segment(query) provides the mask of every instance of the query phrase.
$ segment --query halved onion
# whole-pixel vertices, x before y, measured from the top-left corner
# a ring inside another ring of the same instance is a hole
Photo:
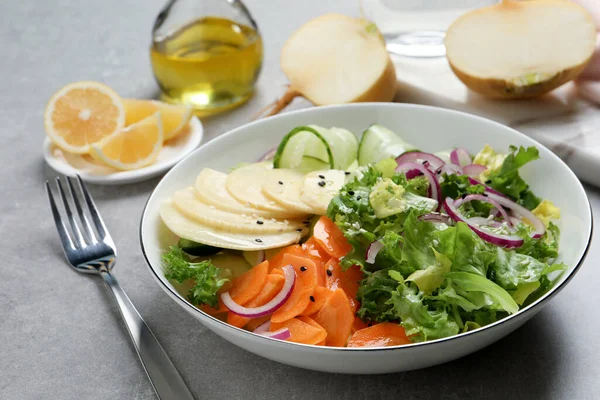
[[[292,265],[287,265],[282,268],[284,274],[285,282],[280,292],[269,302],[262,306],[251,308],[244,307],[238,304],[233,300],[228,292],[222,293],[221,298],[225,306],[233,313],[240,316],[250,318],[256,318],[271,314],[281,307],[287,300],[290,296],[295,285],[296,274]]]
[[[486,241],[499,246],[507,248],[514,248],[519,247],[523,244],[524,240],[520,237],[516,235],[506,235],[490,232],[471,222],[455,207],[453,198],[448,197],[444,200],[443,205],[445,210],[453,220],[466,223],[469,227],[472,230],[481,238]]]

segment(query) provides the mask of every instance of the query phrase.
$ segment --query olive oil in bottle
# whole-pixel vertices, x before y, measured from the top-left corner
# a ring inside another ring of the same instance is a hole
[[[153,72],[162,92],[162,99],[167,102],[189,104],[194,108],[196,114],[200,116],[214,114],[237,106],[249,98],[253,92],[254,85],[261,68],[263,53],[261,37],[256,29],[222,17],[205,17],[196,20],[164,36],[154,36],[150,53]]]

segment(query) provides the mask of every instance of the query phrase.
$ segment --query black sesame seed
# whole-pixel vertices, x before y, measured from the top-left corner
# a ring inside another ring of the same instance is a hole
[[[441,174],[442,171],[441,170],[437,170],[436,173],[437,174]]]
[[[321,179],[325,179],[325,176],[323,175],[319,175],[317,176]]]
[[[295,231],[299,232],[302,232],[302,228],[299,228]]]
[[[305,266],[301,266],[300,269],[302,272],[306,271],[307,269],[307,267]]]
[[[318,182],[318,184],[320,187],[324,187],[326,184],[326,182],[325,181],[322,181]]]
[[[278,181],[279,184],[282,185],[283,185],[283,182],[282,181]]]
[[[258,238],[256,238],[255,241],[259,243],[262,243],[262,240]]]
[[[486,180],[485,182],[486,184],[490,184],[493,182],[490,180]]]
[[[344,171],[345,175],[350,175],[350,172],[346,171],[345,172]]]
[[[257,220],[256,223],[260,225],[264,224],[264,222],[260,220]]]
[[[368,323],[368,325],[366,326],[371,327],[372,325],[372,323]]]
[[[357,196],[357,198],[356,199],[360,201],[361,200],[361,196]]]
[[[483,196],[488,197],[488,194],[486,193],[482,193]]]
[[[464,199],[468,196],[467,195],[466,193],[462,195],[461,198]]]
[[[429,164],[428,161],[424,161],[423,160],[422,165],[428,165]]]
[[[311,295],[309,298],[311,302],[315,302],[315,300],[314,296]]]
[[[328,276],[332,276],[332,271],[328,269],[326,271]]]
[[[354,195],[354,191],[351,190],[347,192],[349,194],[347,195],[353,196]]]

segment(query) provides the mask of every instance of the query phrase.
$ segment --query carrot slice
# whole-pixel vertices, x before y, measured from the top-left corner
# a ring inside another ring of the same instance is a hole
[[[305,309],[300,315],[303,316],[309,316],[318,312],[319,312],[325,303],[333,293],[332,291],[322,286],[317,286],[314,291],[312,296],[314,300],[313,302],[311,298],[311,301]]]
[[[335,290],[338,288],[342,288],[346,293],[349,299],[352,308],[355,313],[360,306],[360,305],[356,298],[360,282],[363,278],[363,273],[359,266],[351,266],[347,271],[343,271],[337,259],[331,258],[325,266],[326,274],[327,272],[326,281],[326,287],[331,290]]]
[[[218,308],[214,308],[208,305],[204,304],[199,306],[198,308],[208,314],[212,316],[216,316],[220,314],[227,313],[228,309],[222,301],[219,295],[218,302]]]
[[[269,261],[264,261],[251,269],[239,277],[233,280],[231,290],[230,288],[229,293],[234,302],[240,305],[245,305],[260,293],[265,284],[269,268]]]
[[[287,254],[303,255],[304,251],[300,245],[293,245],[285,247],[281,250],[274,256],[269,260],[269,272],[275,269],[280,269],[286,265],[283,261],[283,257]]]
[[[277,323],[271,323],[270,331],[272,332],[282,328],[288,328],[292,336],[287,341],[306,344],[316,344],[327,338],[327,332],[321,327],[314,326],[311,324],[303,321],[298,318],[293,318],[283,322]]]
[[[354,314],[351,308],[348,298],[342,288],[337,288],[322,308],[313,319],[327,331],[327,338],[326,342],[327,346],[332,346],[341,347],[345,346],[351,333],[352,328],[354,321]]]
[[[353,324],[352,331],[353,333],[362,329],[369,327],[369,325],[363,321],[357,316],[356,316]]]
[[[311,236],[302,246],[303,249],[308,252],[311,257],[315,257],[325,261],[329,259],[330,255],[326,252],[315,238]]]
[[[352,250],[352,246],[348,242],[341,231],[333,221],[326,216],[322,216],[315,225],[313,229],[313,236],[325,252],[329,254],[331,257],[340,258],[348,254]]]
[[[243,306],[250,308],[262,306],[274,298],[281,290],[286,279],[281,275],[277,274],[269,274],[266,278],[266,282],[261,291],[256,297]],[[227,323],[240,328],[246,325],[252,318],[243,317],[228,311]]]
[[[326,339],[325,339],[320,342],[315,344],[315,345],[320,346],[325,346],[326,344]]]
[[[389,322],[384,322],[356,331],[352,336],[348,343],[348,347],[381,347],[403,345],[412,343],[406,335],[404,328],[400,324]]]
[[[252,319],[246,324],[245,328],[250,331],[252,332],[261,325],[266,322],[270,319],[270,314],[265,316]]]
[[[313,295],[318,279],[316,266],[313,261],[306,257],[290,254],[285,254],[282,258],[284,265],[292,264],[296,273],[296,280],[294,288],[288,300],[277,310],[272,315],[271,322],[278,323],[291,319],[302,313],[311,301],[309,297]]]

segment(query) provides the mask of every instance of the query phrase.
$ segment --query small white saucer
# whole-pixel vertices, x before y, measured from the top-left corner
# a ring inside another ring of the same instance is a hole
[[[53,144],[49,138],[45,139],[43,146],[44,159],[56,172],[69,176],[79,175],[86,182],[103,185],[116,185],[142,181],[156,176],[165,172],[199,146],[203,137],[203,125],[195,115],[190,121],[187,131],[182,133],[174,139],[167,142],[159,154],[157,160],[149,166],[134,170],[126,171],[121,171],[105,166],[94,160],[88,155],[76,155],[65,152]]]

